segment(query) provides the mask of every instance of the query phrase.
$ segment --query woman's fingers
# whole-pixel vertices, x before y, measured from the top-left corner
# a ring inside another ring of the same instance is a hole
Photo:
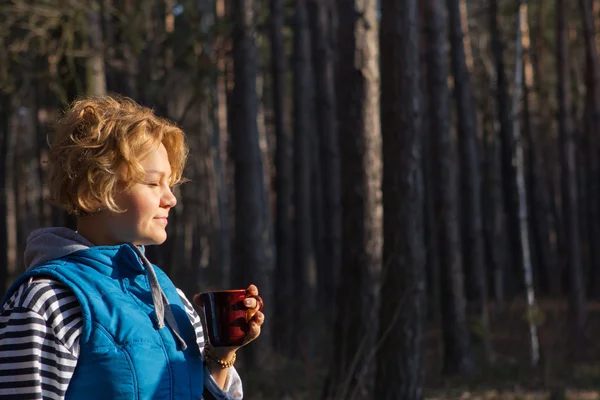
[[[258,288],[253,284],[251,284],[247,289],[247,294],[250,296],[257,296],[259,292],[258,293]]]
[[[258,307],[258,303],[256,299],[252,297],[251,297],[244,299],[244,305],[249,308],[252,309],[257,309]]]
[[[202,306],[201,294],[195,294],[193,297],[193,303],[198,306]]]

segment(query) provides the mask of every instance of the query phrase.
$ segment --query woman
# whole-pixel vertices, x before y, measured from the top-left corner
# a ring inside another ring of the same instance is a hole
[[[50,193],[52,201],[77,217],[77,231],[61,228],[39,229],[29,236],[25,256],[28,269],[9,289],[0,306],[0,398],[98,399],[242,399],[241,379],[232,366],[237,348],[213,348],[205,342],[199,317],[185,296],[158,267],[152,265],[144,254],[144,247],[165,242],[169,211],[177,202],[171,188],[181,181],[187,152],[184,134],[179,128],[129,99],[105,96],[85,98],[75,101],[57,124],[55,138],[50,147],[49,166]],[[246,343],[258,337],[264,316],[257,308],[256,300],[249,298],[244,304],[255,312],[249,325]],[[252,284],[247,290],[251,296],[259,293]]]

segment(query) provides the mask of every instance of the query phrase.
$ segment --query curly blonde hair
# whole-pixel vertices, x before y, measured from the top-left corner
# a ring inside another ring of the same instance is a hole
[[[145,172],[139,161],[162,143],[166,148],[172,173],[170,186],[181,182],[188,151],[185,136],[182,130],[166,119],[157,117],[151,109],[140,105],[128,98],[119,96],[91,96],[80,98],[73,102],[56,124],[54,138],[50,145],[48,177],[51,201],[72,214],[81,215],[92,213],[101,208],[109,209],[114,212],[122,212],[116,204],[114,198],[117,191],[141,181]]]

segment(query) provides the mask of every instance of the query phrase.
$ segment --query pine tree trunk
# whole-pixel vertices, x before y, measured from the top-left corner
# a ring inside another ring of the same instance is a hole
[[[106,77],[104,63],[105,63],[104,52],[104,46],[102,34],[101,17],[100,4],[93,2],[90,6],[88,13],[88,49],[89,53],[86,60],[87,78],[87,93],[93,95],[102,95],[106,94]]]
[[[315,305],[315,281],[310,278],[316,276],[316,263],[313,245],[313,238],[311,204],[311,136],[315,131],[313,92],[313,76],[311,59],[310,36],[308,21],[307,0],[297,0],[295,10],[294,61],[294,189],[294,200],[295,262],[293,274],[294,284],[294,299],[304,299],[300,302],[295,302],[296,306],[294,317],[296,325],[294,331],[296,335],[295,343],[308,352],[309,359],[313,356],[311,336],[305,332],[309,316]]]
[[[562,275],[560,265],[557,236],[557,217],[554,205],[554,182],[555,158],[549,148],[555,148],[554,140],[545,133],[551,129],[552,119],[548,114],[546,107],[541,107],[538,111],[538,118],[539,122],[536,126],[536,143],[534,147],[539,148],[539,157],[534,168],[539,168],[540,174],[539,186],[535,190],[540,190],[539,200],[536,204],[536,211],[541,215],[538,227],[540,234],[545,236],[542,240],[549,243],[547,259],[543,264],[546,268],[544,272],[546,276],[546,285],[551,296],[560,296],[561,290]],[[530,36],[531,42],[531,65],[533,72],[533,86],[538,98],[543,99],[548,95],[548,88],[543,84],[542,63],[545,50],[542,46],[541,40],[545,23],[542,12],[538,12],[534,30]]]
[[[513,142],[510,101],[508,90],[509,86],[505,72],[504,55],[504,46],[499,26],[498,0],[490,0],[490,23],[491,43],[496,71],[496,77],[495,94],[500,130],[503,193],[505,206],[507,229],[509,241],[508,266],[512,266],[512,270],[505,271],[507,278],[521,271],[519,263],[522,259],[521,255],[518,213],[518,191],[516,185],[516,173],[513,159],[515,143]],[[512,283],[513,279],[506,279],[507,283]]]
[[[600,125],[600,81],[600,63],[596,46],[595,34],[594,17],[591,0],[579,0],[580,11],[583,22],[583,33],[585,41],[586,73],[586,86],[588,103],[591,113],[591,124],[586,132],[587,146],[586,156],[587,166],[585,186],[588,193],[585,199],[588,215],[587,221],[589,238],[590,266],[591,276],[594,280],[591,285],[596,293],[600,293],[600,252],[594,242],[600,237],[600,197],[598,180],[600,176],[598,158],[599,142],[597,136]]]
[[[481,188],[477,139],[477,128],[474,102],[466,64],[459,4],[459,0],[447,0],[449,20],[452,69],[455,83],[454,92],[456,99],[461,182],[460,199],[462,207],[461,214],[463,232],[462,239],[462,247],[469,284],[467,286],[470,299],[469,314],[476,320],[483,339],[486,360],[491,358],[489,335],[487,304],[487,282],[485,270],[481,202]],[[447,307],[452,307],[453,313],[447,329],[451,329],[455,332],[446,344],[445,370],[450,373],[459,372],[473,372],[474,366],[470,346],[467,322],[465,317],[462,281],[463,277],[460,262],[448,276],[448,297],[444,297],[444,302],[453,301]]]
[[[486,204],[487,214],[486,218],[487,222],[486,233],[487,246],[491,263],[491,269],[493,276],[493,289],[496,312],[504,312],[506,299],[505,286],[507,259],[507,250],[508,246],[506,234],[506,218],[503,205],[503,190],[501,168],[501,148],[499,133],[495,128],[494,116],[490,116],[489,127],[485,128],[484,137],[484,167],[485,173],[484,204]]]
[[[543,139],[539,124],[539,114],[540,100],[539,93],[535,93],[535,80],[533,58],[533,36],[530,32],[528,20],[532,9],[528,7],[528,15],[522,19],[523,27],[524,92],[523,107],[525,125],[523,138],[528,150],[526,156],[529,160],[531,197],[531,220],[530,227],[532,235],[532,248],[537,248],[536,257],[538,261],[538,266],[533,268],[541,275],[539,279],[548,294],[555,296],[559,296],[556,281],[557,267],[557,259],[556,248],[552,244],[550,239],[551,231],[551,221],[548,217],[549,204],[543,164]]]
[[[233,157],[235,169],[235,246],[233,276],[234,287],[245,288],[251,283],[256,284],[266,305],[271,304],[270,288],[271,284],[267,271],[271,270],[266,265],[266,237],[267,228],[262,208],[266,206],[263,202],[265,198],[262,157],[259,145],[259,134],[257,125],[258,105],[256,82],[257,72],[253,0],[236,0],[233,5],[235,26],[233,34],[233,60],[235,81],[232,99],[232,124],[231,128]],[[246,350],[250,356],[249,367],[258,366],[268,354],[268,346],[270,339],[267,324],[262,329],[261,338]]]
[[[522,254],[522,261],[528,309],[528,316],[531,350],[531,365],[536,365],[539,359],[539,345],[536,322],[533,320],[535,308],[535,295],[533,281],[533,270],[531,259],[527,205],[527,199],[525,175],[525,165],[523,144],[520,131],[520,119],[521,89],[523,85],[523,24],[527,23],[527,7],[524,0],[521,0],[517,15],[517,30],[515,52],[515,67],[513,97],[512,102],[513,106],[512,117],[513,124],[512,128],[513,140],[515,144],[515,153],[514,157],[517,176],[518,201],[520,228],[520,235]]]
[[[585,330],[587,319],[587,314],[580,256],[579,223],[577,205],[577,184],[575,166],[575,147],[572,128],[570,92],[570,77],[568,47],[568,32],[565,0],[556,0],[557,28],[557,46],[556,51],[558,74],[557,84],[558,120],[560,147],[561,178],[563,214],[566,242],[564,246],[567,254],[567,266],[569,273],[569,308],[571,319],[573,352],[576,357],[581,356],[585,345]]]
[[[422,118],[421,131],[423,153],[422,158],[424,199],[425,199],[424,210],[424,235],[426,252],[427,314],[428,320],[432,320],[436,327],[442,327],[441,294],[440,258],[437,240],[437,224],[435,208],[437,191],[435,187],[434,171],[435,163],[432,147],[434,137],[431,133],[432,125],[429,118]],[[431,108],[431,101],[427,95],[430,76],[432,72],[428,66],[430,49],[427,43],[430,27],[427,20],[429,16],[427,12],[428,6],[419,8],[420,50],[420,85],[422,93],[422,109],[426,112]],[[443,339],[440,335],[435,347],[439,354],[443,354]]]
[[[352,2],[338,1],[338,36],[339,66],[337,77],[338,115],[340,134],[345,139],[340,142],[342,175],[342,258],[340,280],[338,287],[336,321],[334,331],[334,362],[331,386],[333,398],[346,399],[360,399],[373,398],[374,365],[372,352],[375,342],[377,316],[376,311],[378,286],[377,282],[381,265],[382,231],[381,180],[381,132],[379,110],[379,91],[380,85],[377,40],[376,0],[357,0]]]
[[[275,235],[277,252],[274,293],[275,304],[273,320],[273,330],[278,333],[273,337],[276,348],[285,354],[289,354],[293,344],[293,340],[291,328],[294,324],[292,313],[287,312],[287,306],[292,300],[293,253],[292,208],[292,160],[291,135],[288,115],[287,64],[283,34],[284,24],[284,17],[283,0],[270,0],[271,16],[270,33],[271,47],[271,62],[274,116],[274,126],[276,138],[275,163],[275,190],[277,195],[275,217]]]
[[[315,76],[317,123],[320,163],[317,167],[321,176],[323,228],[322,249],[318,271],[319,290],[318,297],[321,304],[327,304],[331,299],[335,289],[335,280],[340,266],[341,254],[340,156],[338,138],[338,125],[336,111],[335,85],[332,44],[329,35],[330,29],[330,22],[328,16],[328,8],[334,0],[310,0],[309,4],[312,38],[313,62],[315,66]],[[333,308],[326,310],[325,320],[331,320]]]
[[[231,163],[230,153],[227,149],[231,139],[229,134],[226,79],[228,73],[227,66],[231,59],[230,54],[226,54],[222,49],[215,49],[217,61],[217,76],[213,83],[212,95],[214,99],[213,110],[215,129],[213,142],[215,150],[215,168],[217,197],[219,212],[219,232],[218,245],[222,284],[227,285],[231,284],[232,266],[232,256],[231,252],[232,242],[232,237],[230,219],[230,192],[228,183],[229,171],[228,167]],[[215,7],[215,15],[218,23],[224,16],[224,0],[218,0]]]
[[[2,252],[2,257],[0,260],[0,290],[3,294],[11,282],[8,278],[12,278],[9,273],[9,243],[8,232],[9,228],[8,219],[8,195],[9,191],[7,185],[7,160],[2,158],[0,165],[0,245],[2,249],[6,249]],[[11,107],[11,96],[5,92],[0,95],[0,154],[8,155],[9,136],[11,133],[10,125]]]
[[[385,216],[383,224],[384,237],[381,298],[375,399],[418,399],[423,397],[424,363],[423,356],[424,322],[426,317],[425,300],[425,261],[422,204],[424,200],[423,196],[421,162],[421,120],[422,116],[419,71],[419,38],[417,0],[382,0],[380,40],[381,70],[381,115],[383,162],[383,211]]]

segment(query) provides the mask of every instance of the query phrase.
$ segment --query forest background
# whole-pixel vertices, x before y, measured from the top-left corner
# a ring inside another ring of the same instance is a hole
[[[191,149],[186,175],[190,182],[176,188],[179,201],[168,226],[169,238],[164,245],[147,249],[153,262],[166,270],[185,294],[257,284],[265,303],[266,321],[261,339],[240,351],[237,365],[244,379],[246,399],[262,399],[579,398],[600,398],[600,348],[593,339],[600,333],[600,213],[600,64],[599,58],[600,1],[594,0],[65,0],[1,0],[0,11],[0,293],[23,271],[23,252],[28,233],[41,226],[73,225],[73,218],[46,203],[47,140],[52,123],[77,95],[115,93],[129,96],[184,127]]]

